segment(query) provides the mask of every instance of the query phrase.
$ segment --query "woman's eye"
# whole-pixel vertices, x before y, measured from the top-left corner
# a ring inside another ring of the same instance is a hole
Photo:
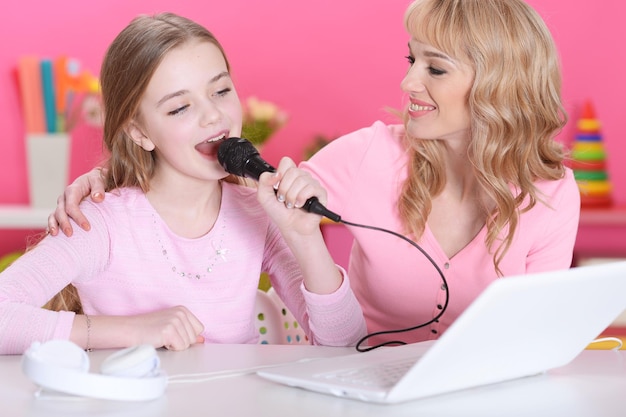
[[[415,62],[415,58],[413,56],[407,55],[409,56],[405,56],[405,57],[410,65],[413,65]]]
[[[432,75],[442,75],[446,73],[446,71],[435,68],[429,65],[428,70]]]
[[[167,113],[169,115],[177,115],[182,113],[188,109],[189,107],[189,105],[185,105],[178,108]]]

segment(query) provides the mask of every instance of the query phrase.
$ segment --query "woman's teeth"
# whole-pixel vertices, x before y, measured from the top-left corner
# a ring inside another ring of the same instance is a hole
[[[410,110],[415,111],[428,111],[433,110],[436,108],[433,106],[425,106],[414,104],[410,104]]]

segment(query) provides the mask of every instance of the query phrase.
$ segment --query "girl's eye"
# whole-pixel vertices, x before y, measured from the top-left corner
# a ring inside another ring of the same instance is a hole
[[[189,107],[189,105],[185,105],[178,108],[167,113],[169,115],[177,115],[182,113],[188,109]]]
[[[405,56],[405,57],[410,65],[413,65],[415,62],[415,58],[413,56],[407,55],[409,56]]]
[[[432,75],[442,75],[446,73],[446,71],[435,68],[429,65],[428,70]]]
[[[225,88],[216,92],[216,95],[221,97],[227,95],[228,93],[232,91],[232,89],[230,88]]]

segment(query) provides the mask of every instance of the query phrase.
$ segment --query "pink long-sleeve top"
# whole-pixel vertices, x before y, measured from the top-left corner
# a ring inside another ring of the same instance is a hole
[[[203,335],[207,343],[255,343],[259,340],[254,319],[255,298],[260,274],[263,270],[269,273],[273,287],[315,344],[334,345],[354,345],[365,333],[365,324],[360,307],[352,291],[344,270],[344,284],[332,294],[320,295],[308,292],[304,286],[300,268],[277,228],[269,219],[257,201],[255,191],[224,182],[220,214],[212,230],[204,236],[194,239],[182,238],[171,232],[140,190],[129,187],[107,195],[105,201],[97,204],[86,200],[80,206],[92,225],[89,233],[75,226],[73,236],[46,237],[32,250],[27,252],[0,275],[0,354],[22,353],[35,341],[43,342],[52,339],[69,339],[75,313],[50,311],[39,308],[70,282],[77,288],[85,313],[93,315],[131,315],[145,313],[178,305],[185,305],[206,326]]]
[[[328,208],[350,222],[384,228],[402,234],[402,227],[397,208],[398,196],[407,171],[408,156],[402,143],[405,127],[377,122],[371,126],[346,135],[331,142],[300,167],[311,172],[328,191]],[[348,227],[354,238],[348,270],[352,286],[364,312],[369,332],[408,328],[432,320],[441,310],[447,298],[440,275],[422,253],[405,241],[388,233],[355,227]],[[504,276],[570,268],[580,211],[580,196],[572,171],[567,169],[565,178],[555,181],[538,181],[536,184],[546,204],[540,202],[531,210],[522,214],[512,244],[500,266]],[[490,282],[498,278],[493,263],[493,257],[485,245],[486,227],[464,248],[451,258],[447,257],[427,225],[425,231],[417,242],[433,259],[445,276],[449,290],[449,303],[444,314],[437,322],[409,333],[394,334],[372,338],[369,345],[391,340],[413,342],[438,338]]]

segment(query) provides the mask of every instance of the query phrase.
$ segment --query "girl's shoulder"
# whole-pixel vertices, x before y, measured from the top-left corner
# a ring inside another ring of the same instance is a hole
[[[134,187],[124,187],[105,192],[105,199],[98,203],[92,202],[91,197],[87,197],[81,202],[81,206],[93,206],[103,208],[126,206],[136,206],[138,205],[143,206],[148,202],[144,192],[140,188]]]
[[[88,218],[96,216],[100,216],[104,219],[118,221],[125,217],[132,217],[141,212],[149,212],[153,211],[152,207],[149,203],[144,193],[141,189],[133,187],[126,187],[106,192],[104,200],[97,203],[93,201],[88,197],[83,200],[80,205],[81,210]]]

